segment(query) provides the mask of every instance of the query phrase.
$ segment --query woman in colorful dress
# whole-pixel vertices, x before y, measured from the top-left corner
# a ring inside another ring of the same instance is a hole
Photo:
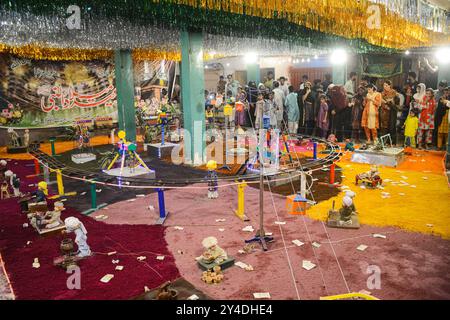
[[[398,108],[397,104],[398,100],[398,95],[397,91],[392,88],[392,82],[388,80],[383,83],[382,102],[380,116],[380,126],[382,135],[390,134],[393,141],[396,141],[396,130],[397,112]]]
[[[372,84],[367,87],[367,93],[364,104],[364,108],[361,121],[361,125],[364,129],[366,135],[367,141],[369,144],[377,140],[377,130],[379,127],[379,110],[381,103],[382,98],[380,93],[376,91],[376,87]]]
[[[434,90],[430,88],[426,89],[426,93],[420,102],[418,106],[420,111],[419,122],[419,128],[417,137],[418,141],[419,149],[423,147],[423,148],[428,149],[430,144],[432,143],[432,138],[434,127],[434,116],[436,108],[436,102],[434,98]]]

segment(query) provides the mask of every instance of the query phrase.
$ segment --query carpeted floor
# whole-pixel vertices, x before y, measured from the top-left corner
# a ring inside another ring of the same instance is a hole
[[[258,190],[249,188],[245,191],[246,211],[251,221],[245,223],[233,215],[236,207],[236,187],[219,188],[219,199],[208,200],[204,189],[169,190],[165,193],[166,208],[170,213],[165,224],[167,228],[165,237],[174,256],[181,275],[199,289],[215,299],[253,299],[253,292],[270,292],[272,299],[317,299],[323,296],[365,290],[382,299],[450,299],[450,277],[448,273],[450,241],[433,236],[405,231],[391,227],[375,227],[364,225],[358,230],[349,230],[326,228],[320,221],[300,216],[293,216],[286,213],[284,197],[274,194],[273,198],[265,191],[265,231],[273,233],[276,241],[269,245],[269,252],[262,252],[259,248],[252,254],[241,254],[237,252],[244,247],[244,240],[252,237],[255,232],[243,232],[241,228],[250,225],[256,230],[258,226]],[[202,253],[201,240],[208,236],[215,236],[219,241],[219,245],[238,261],[252,265],[255,271],[246,271],[236,266],[226,270],[224,282],[219,285],[207,285],[200,280],[201,272],[193,259]],[[157,216],[157,198],[154,193],[146,197],[114,204],[100,213],[108,216],[106,223],[117,224],[131,222],[138,224],[153,224]],[[381,269],[381,288],[375,289],[367,288],[368,271],[375,266]],[[309,271],[302,268],[302,260],[311,260],[317,267]],[[362,244],[369,246],[364,252],[355,249]],[[291,242],[296,239],[304,243],[300,248]],[[372,237],[377,233],[385,235],[386,239]],[[321,244],[319,248],[312,248],[313,240]],[[154,206],[155,210],[142,210],[150,204]],[[275,225],[276,220],[286,223],[283,225]]]
[[[355,186],[355,175],[370,170],[370,165],[350,162],[350,153],[346,154],[339,163],[343,170],[342,184],[347,186],[357,193],[355,200],[361,223],[377,226],[395,226],[408,230],[441,236],[446,239],[450,239],[450,191],[444,171],[443,162],[444,152],[435,152],[415,151],[413,155],[407,156],[404,162],[396,168],[380,167],[380,171],[383,182],[384,189],[363,189],[359,186]],[[342,201],[343,193],[320,203],[309,210],[307,215],[315,219],[325,220],[329,209],[334,200],[339,207]]]
[[[59,255],[59,245],[63,235],[57,235],[41,237],[30,227],[26,228],[22,226],[27,220],[25,216],[21,214],[15,198],[0,201],[0,250],[12,285],[17,299],[129,299],[138,295],[144,291],[144,286],[155,288],[165,281],[174,279],[179,276],[178,270],[164,240],[165,227],[145,225],[109,225],[81,215],[74,209],[70,207],[70,199],[65,203],[67,207],[62,217],[75,216],[82,220],[88,231],[88,242],[95,255],[88,259],[82,260],[79,264],[81,272],[81,290],[68,290],[66,283],[69,276],[64,270],[53,266],[53,258]],[[26,166],[27,162],[14,160],[8,162],[8,168],[23,178],[23,192],[33,189],[27,185],[37,182],[33,180],[25,180],[25,176],[33,172],[33,166]],[[99,281],[105,274],[114,274],[114,278],[107,285]],[[112,259],[119,259],[119,265],[125,266],[122,271],[116,271]],[[34,258],[38,258],[41,265],[38,269],[31,268]],[[137,261],[137,256],[146,256],[146,260],[142,262]],[[156,259],[157,254],[166,256],[162,261]],[[108,256],[107,252],[118,251],[115,255]]]

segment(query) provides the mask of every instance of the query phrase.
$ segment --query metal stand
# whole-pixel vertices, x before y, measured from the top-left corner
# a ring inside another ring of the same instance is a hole
[[[156,222],[157,225],[162,225],[166,219],[169,213],[170,212],[166,212],[165,207],[164,193],[164,189],[162,188],[158,188],[157,190],[158,194],[158,198],[159,208],[160,215]]]
[[[230,116],[225,116],[225,161],[224,165],[219,168],[220,169],[226,169],[229,171],[231,171],[231,168],[227,165],[228,149],[228,117]]]
[[[244,241],[247,243],[257,242],[260,244],[264,251],[268,250],[267,246],[267,242],[275,241],[273,237],[267,236],[265,235],[264,226],[263,210],[264,186],[264,159],[263,154],[265,131],[264,129],[260,129],[259,136],[259,148],[260,170],[260,182],[259,187],[260,191],[259,196],[259,230],[257,230],[255,237]],[[261,125],[263,124],[263,120],[261,115]]]

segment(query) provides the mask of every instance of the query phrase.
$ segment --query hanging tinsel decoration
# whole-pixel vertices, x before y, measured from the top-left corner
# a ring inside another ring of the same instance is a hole
[[[316,1],[304,0],[141,0],[128,1],[122,0],[111,0],[104,2],[98,2],[93,5],[88,0],[80,0],[76,2],[82,10],[81,16],[84,21],[109,20],[127,21],[137,25],[145,26],[156,25],[164,29],[184,30],[188,29],[233,36],[237,34],[249,37],[260,37],[301,42],[308,38],[312,44],[325,38],[328,34],[349,39],[364,39],[372,45],[399,49],[417,46],[429,46],[441,36],[388,10],[380,3],[381,28],[371,29],[366,26],[369,15],[366,10],[371,3],[367,0],[320,0]],[[66,10],[69,5],[73,4],[73,0],[60,0],[56,1],[36,0],[32,2],[24,0],[16,0],[1,5],[0,9],[18,12],[26,12],[49,17],[67,17]],[[441,41],[448,41],[448,37],[444,37]],[[285,31],[288,26],[289,32]],[[320,31],[315,33],[310,31]]]
[[[66,28],[67,7],[73,4],[73,0],[35,1],[16,0],[0,3],[0,18],[2,31],[0,35],[1,52],[10,52],[23,57],[43,58],[51,60],[66,60],[102,59],[111,56],[111,50],[124,49],[133,49],[135,60],[164,59],[180,60],[180,30],[203,31],[205,52],[213,52],[222,56],[238,54],[252,49],[267,55],[288,54],[292,55],[321,53],[337,46],[346,47],[358,53],[378,52],[393,53],[398,48],[433,45],[440,34],[434,33],[385,9],[381,10],[381,29],[370,29],[366,26],[368,1],[338,0],[307,1],[303,0],[195,0],[112,0],[94,3],[86,0],[78,0],[76,4],[80,7],[81,27],[75,31]]]

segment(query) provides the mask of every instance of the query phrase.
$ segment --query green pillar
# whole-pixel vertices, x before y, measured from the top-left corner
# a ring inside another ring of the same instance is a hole
[[[127,133],[126,139],[130,141],[136,141],[136,125],[135,116],[134,93],[133,63],[131,50],[115,50],[115,79],[117,94],[118,118],[119,126],[119,130],[123,130]]]
[[[347,66],[345,63],[340,65],[337,64],[332,66],[332,80],[333,84],[338,85],[344,85],[346,81],[346,72]]]
[[[181,92],[184,122],[184,153],[185,163],[196,165],[200,165],[206,161],[206,154],[205,150],[206,142],[204,137],[205,129],[205,108],[204,85],[203,45],[203,35],[200,33],[181,31],[181,49],[182,53],[181,70]]]
[[[252,64],[248,64],[247,67],[247,83],[250,81],[255,81],[258,85],[260,81],[260,68],[259,64],[254,63]]]

